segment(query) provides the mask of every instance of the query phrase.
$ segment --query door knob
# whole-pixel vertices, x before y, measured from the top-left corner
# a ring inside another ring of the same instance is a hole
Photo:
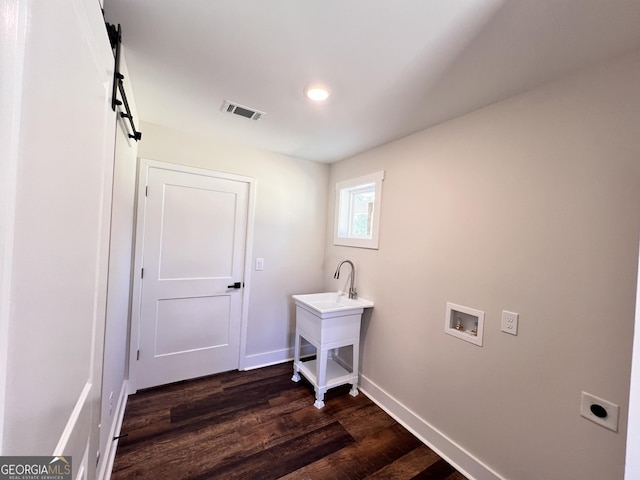
[[[235,282],[234,284],[228,285],[227,289],[228,288],[240,289],[242,287],[242,283],[240,282]]]

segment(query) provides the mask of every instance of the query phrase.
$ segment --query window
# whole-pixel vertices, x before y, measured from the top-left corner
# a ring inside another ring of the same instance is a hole
[[[375,173],[354,179],[336,183],[336,203],[334,237],[334,244],[340,245],[374,249],[378,249],[378,234],[380,206],[384,171]]]

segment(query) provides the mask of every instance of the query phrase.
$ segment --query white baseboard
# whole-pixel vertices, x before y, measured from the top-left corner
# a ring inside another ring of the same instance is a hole
[[[113,422],[110,429],[109,438],[113,438],[120,435],[123,420],[128,396],[128,390],[127,379],[123,383],[117,404]],[[106,452],[100,452],[103,460],[100,465],[100,470],[97,475],[98,480],[110,480],[114,463],[117,447],[119,440],[114,440],[108,443]]]
[[[251,355],[245,357],[242,370],[250,370],[269,366],[293,360],[294,356],[293,348],[292,348]],[[301,355],[302,357],[315,354],[315,347],[309,344],[301,345]]]
[[[360,375],[360,390],[369,398],[435,452],[444,459],[461,473],[471,480],[506,480],[467,451],[453,440],[427,422],[365,376]]]

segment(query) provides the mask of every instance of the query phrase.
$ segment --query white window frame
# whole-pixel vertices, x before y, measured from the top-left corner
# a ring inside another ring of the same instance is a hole
[[[334,234],[334,244],[338,245],[362,248],[378,249],[378,245],[380,220],[380,210],[382,194],[382,182],[384,178],[384,170],[359,177],[339,182],[336,183]],[[375,193],[372,219],[371,236],[366,237],[353,235],[349,231],[350,220],[353,216],[351,200],[353,194],[369,185],[373,185],[374,195]]]

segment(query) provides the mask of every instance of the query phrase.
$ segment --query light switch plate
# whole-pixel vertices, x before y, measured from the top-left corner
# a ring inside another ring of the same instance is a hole
[[[256,258],[255,263],[255,269],[256,271],[260,271],[264,270],[264,258]]]
[[[502,311],[501,324],[501,331],[513,335],[517,335],[518,323],[519,314],[514,312],[506,311]]]

